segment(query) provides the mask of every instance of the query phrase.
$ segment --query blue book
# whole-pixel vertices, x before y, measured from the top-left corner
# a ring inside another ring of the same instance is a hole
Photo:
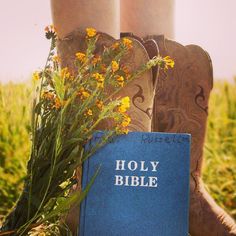
[[[81,206],[80,225],[80,236],[179,236],[188,236],[189,187],[190,161],[190,135],[186,134],[131,132],[127,135],[118,136],[100,149],[90,158],[85,162],[83,168],[82,185],[83,189],[89,183],[99,165],[101,167],[100,172],[88,194]],[[98,132],[93,139],[92,146],[101,138],[102,134]]]

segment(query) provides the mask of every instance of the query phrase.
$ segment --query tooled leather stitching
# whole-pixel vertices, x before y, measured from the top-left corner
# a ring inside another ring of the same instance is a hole
[[[141,107],[136,104],[137,99],[141,99],[141,102],[138,103],[143,103],[145,102],[145,98],[143,94],[143,90],[141,86],[137,84],[135,84],[136,88],[137,86],[139,90],[138,91],[132,98],[132,102],[135,107],[146,114],[149,118],[150,120],[152,116],[152,108],[148,108],[145,110],[141,108]]]
[[[203,107],[200,103],[199,99],[200,100],[205,101],[206,99],[204,94],[204,90],[202,86],[198,85],[199,89],[200,87],[200,91],[195,97],[195,102],[199,108],[203,110],[207,115],[208,113],[208,106]]]

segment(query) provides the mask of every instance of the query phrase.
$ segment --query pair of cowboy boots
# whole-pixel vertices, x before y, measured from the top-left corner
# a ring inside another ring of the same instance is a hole
[[[175,61],[175,65],[174,69],[158,72],[157,66],[145,72],[141,77],[136,79],[122,89],[117,96],[129,96],[131,101],[129,113],[132,121],[129,127],[130,131],[149,131],[187,133],[192,134],[191,156],[190,197],[190,232],[191,236],[221,236],[236,235],[236,225],[232,218],[225,213],[214,201],[206,191],[203,183],[201,179],[201,172],[203,153],[204,137],[205,137],[209,95],[213,85],[213,78],[211,61],[209,55],[200,47],[193,45],[183,46],[162,36],[152,36],[142,39],[129,33],[125,33],[120,36],[132,39],[133,47],[123,61],[131,72],[137,70],[140,65],[144,64],[151,58],[159,54],[162,56],[169,56]],[[86,51],[85,35],[84,31],[76,30],[63,39],[58,39],[58,51],[62,61],[62,66],[67,66],[73,68],[74,54],[79,51]],[[97,43],[96,53],[101,53],[105,47],[109,47],[115,42],[119,41],[104,33],[100,33]],[[69,215],[69,224],[73,230],[78,226],[78,214],[79,210],[75,207]]]

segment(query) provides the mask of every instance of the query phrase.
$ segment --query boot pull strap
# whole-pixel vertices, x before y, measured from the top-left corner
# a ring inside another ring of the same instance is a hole
[[[151,59],[156,56],[159,55],[159,49],[157,44],[153,39],[149,39],[145,41],[144,42],[143,44],[148,53],[150,59]],[[156,67],[152,67],[153,81],[154,88],[156,87],[158,72],[159,70],[158,66],[154,66]]]
[[[139,41],[142,44],[146,50],[148,54],[150,59],[151,59],[159,54],[159,49],[157,44],[155,40],[151,39],[149,39],[145,40],[135,35],[131,32],[121,32],[120,34],[120,38],[126,37],[130,37],[135,39]],[[152,77],[154,88],[155,88],[157,82],[158,66],[154,66],[156,67],[152,67],[152,73],[153,79]]]

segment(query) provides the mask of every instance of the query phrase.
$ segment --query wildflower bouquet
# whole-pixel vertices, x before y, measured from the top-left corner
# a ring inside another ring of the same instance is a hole
[[[51,40],[51,46],[45,67],[41,72],[36,72],[33,76],[38,84],[32,110],[32,143],[30,159],[27,168],[27,175],[25,179],[24,189],[15,207],[7,217],[2,227],[0,235],[12,234],[17,235],[25,235],[33,228],[42,225],[51,226],[50,222],[56,223],[66,213],[74,203],[79,204],[86,195],[98,173],[98,170],[84,192],[78,190],[71,195],[69,191],[77,181],[74,175],[77,168],[99,148],[104,145],[111,136],[128,133],[127,127],[131,120],[127,113],[129,106],[129,97],[123,97],[119,99],[114,99],[114,95],[127,84],[145,71],[158,64],[165,67],[167,62],[160,57],[154,58],[131,75],[119,63],[122,57],[127,54],[132,46],[132,40],[124,39],[114,46],[105,49],[101,55],[95,55],[96,42],[99,36],[94,29],[88,28],[86,37],[87,47],[86,53],[76,52],[75,70],[71,71],[67,68],[60,68],[60,59],[56,54],[55,46],[57,35],[52,25],[46,29],[46,37]],[[109,120],[109,128],[101,143],[86,152],[84,146],[91,138],[94,132],[99,129],[100,124]]]

